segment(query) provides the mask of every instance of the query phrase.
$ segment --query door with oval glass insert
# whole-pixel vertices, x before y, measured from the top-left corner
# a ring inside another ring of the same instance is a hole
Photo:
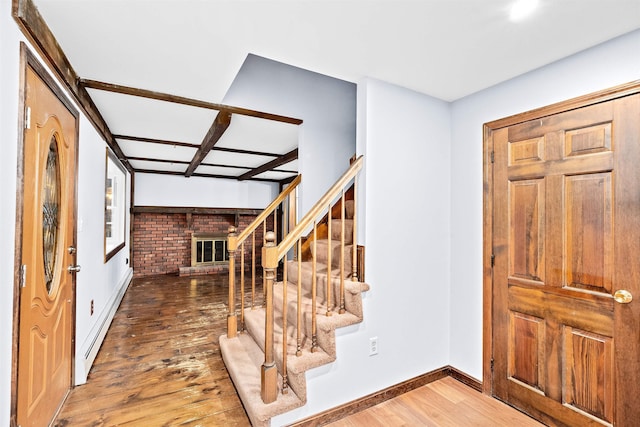
[[[69,266],[75,266],[75,245],[77,113],[65,105],[31,67],[26,66],[24,153],[24,173],[21,258],[23,281],[20,298],[17,389],[17,423],[23,427],[49,425],[71,387],[73,343],[74,274],[68,271]]]
[[[559,113],[492,130],[490,140],[495,151],[493,173],[493,249],[495,256],[493,276],[493,394],[550,425],[587,426],[637,426],[640,419],[640,262],[640,95],[636,94]]]

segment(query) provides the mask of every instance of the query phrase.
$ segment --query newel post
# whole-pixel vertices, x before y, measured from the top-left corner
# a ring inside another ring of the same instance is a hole
[[[235,307],[235,255],[237,248],[237,241],[236,228],[230,225],[228,232],[227,248],[229,255],[229,284],[228,305],[227,328],[227,337],[232,338],[237,336],[237,321]]]
[[[265,359],[261,371],[261,396],[264,403],[271,403],[275,401],[277,397],[277,368],[274,357],[274,319],[273,292],[275,276],[278,260],[277,254],[278,250],[275,244],[275,232],[269,232],[265,235],[266,243],[262,249],[262,263],[265,280],[265,290],[264,288],[266,309],[265,320]]]

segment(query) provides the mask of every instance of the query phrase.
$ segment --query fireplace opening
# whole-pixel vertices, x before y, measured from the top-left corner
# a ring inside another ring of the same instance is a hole
[[[223,263],[228,263],[229,258],[227,248],[227,240],[226,235],[194,233],[192,236],[191,267],[220,264]]]

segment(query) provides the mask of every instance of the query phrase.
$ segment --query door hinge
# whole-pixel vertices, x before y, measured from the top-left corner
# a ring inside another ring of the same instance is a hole
[[[494,267],[495,263],[495,254],[491,254],[490,260],[491,266],[492,267]]]
[[[25,129],[30,129],[31,125],[31,108],[27,106],[25,110]]]
[[[490,156],[491,163],[494,163],[495,159],[495,156],[494,151],[491,151]]]
[[[494,370],[494,360],[493,357],[490,361],[490,367],[492,374]]]
[[[20,287],[22,288],[26,287],[26,281],[27,267],[26,265],[22,265],[20,269]]]

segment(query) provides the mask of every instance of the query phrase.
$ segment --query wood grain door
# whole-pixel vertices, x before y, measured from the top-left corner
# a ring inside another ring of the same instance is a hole
[[[532,120],[491,131],[494,154],[493,177],[493,327],[493,394],[550,425],[588,426],[594,425],[637,426],[640,418],[640,95],[632,95]]]
[[[23,427],[48,425],[63,401],[71,385],[73,321],[74,276],[67,268],[75,265],[76,159],[77,123],[76,118],[29,65],[26,72],[24,151],[24,186],[22,222],[22,286],[20,298],[17,389],[17,422]]]

